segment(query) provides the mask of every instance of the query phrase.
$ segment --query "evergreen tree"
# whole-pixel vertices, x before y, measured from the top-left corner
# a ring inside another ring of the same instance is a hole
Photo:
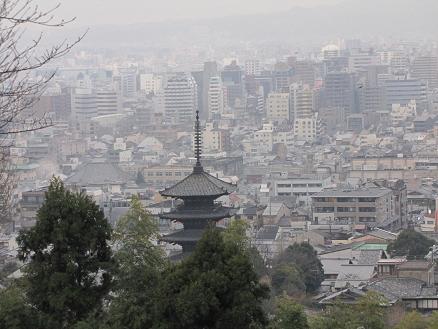
[[[4,290],[0,291],[0,329],[24,329],[31,328],[35,329],[42,328],[39,324],[39,315],[27,302],[21,289],[14,285]]]
[[[78,321],[84,319],[92,312],[99,309],[103,298],[108,293],[112,279],[111,271],[113,267],[112,254],[108,242],[111,237],[111,228],[98,206],[88,197],[82,194],[68,191],[59,179],[55,178],[51,182],[44,203],[38,212],[36,225],[28,231],[22,231],[17,240],[19,244],[19,259],[28,263],[25,268],[26,294],[31,305],[35,307],[42,315],[46,324],[44,328],[68,328]]]
[[[388,246],[388,251],[394,256],[406,256],[411,259],[423,259],[425,255],[429,252],[430,247],[434,245],[434,241],[426,237],[420,233],[410,229],[401,232],[395,241],[391,242]]]
[[[320,286],[324,278],[323,266],[317,256],[317,253],[309,243],[303,243],[299,244],[295,243],[294,245],[288,247],[282,255],[276,261],[278,270],[283,268],[277,265],[293,265],[303,274],[305,286],[307,292],[315,292]]]
[[[223,235],[215,228],[209,228],[199,242],[193,254],[186,260],[165,272],[160,292],[159,302],[157,308],[161,312],[154,328],[167,329],[202,329],[209,328],[222,329],[237,328],[241,329],[252,328],[261,328],[266,325],[267,320],[262,307],[262,301],[268,297],[268,288],[260,284],[246,253],[242,251],[236,243],[224,241]]]

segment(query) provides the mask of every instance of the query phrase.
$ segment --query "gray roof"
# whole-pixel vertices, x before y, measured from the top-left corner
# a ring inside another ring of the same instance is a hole
[[[383,294],[385,298],[389,300],[390,302],[399,300],[401,298],[413,297],[417,297],[422,295],[423,286],[425,286],[425,282],[414,278],[404,278],[388,277],[371,283],[366,287],[370,290]],[[428,295],[431,291],[427,291]]]
[[[92,162],[84,165],[79,168],[77,172],[67,179],[66,182],[69,185],[85,186],[100,185],[108,185],[106,184],[115,185],[122,185],[127,183],[128,179],[128,175],[119,168],[114,164],[106,162]]]
[[[263,225],[257,233],[256,238],[256,239],[265,240],[275,240],[276,237],[279,229],[279,226],[277,225],[264,225],[264,227]]]
[[[159,193],[163,196],[177,198],[183,197],[206,196],[218,197],[224,195],[228,195],[236,190],[236,186],[232,184],[223,181],[203,171],[201,172],[194,172],[173,186],[162,191]]]
[[[335,284],[335,288],[341,288],[345,287],[348,283],[356,287],[362,284],[366,284],[372,277],[374,272],[375,266],[371,265],[356,265],[346,264],[341,266],[341,271],[338,276]]]
[[[315,194],[311,197],[368,197],[380,197],[392,192],[391,190],[386,188],[367,188],[365,189],[329,189]]]
[[[377,263],[381,258],[383,251],[379,250],[360,250],[360,253],[358,259],[358,264],[361,265],[373,265],[373,266],[377,265]]]

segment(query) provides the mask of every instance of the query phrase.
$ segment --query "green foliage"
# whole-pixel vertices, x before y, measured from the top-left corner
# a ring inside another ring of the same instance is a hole
[[[111,271],[113,267],[111,250],[107,242],[111,237],[111,228],[98,206],[88,197],[84,195],[67,191],[59,179],[54,178],[51,182],[44,203],[38,212],[37,223],[31,230],[21,232],[17,240],[19,244],[19,256],[20,260],[29,262],[25,269],[26,293],[30,303],[41,313],[46,323],[46,328],[65,328],[87,317],[90,312],[100,308],[102,299],[109,291],[112,278]]]
[[[234,220],[224,232],[223,230],[223,236],[225,243],[234,243],[243,251],[247,253],[250,259],[254,269],[259,277],[261,277],[267,274],[267,270],[266,265],[257,249],[253,246],[251,246],[250,241],[246,233],[248,225],[245,221],[241,220]]]
[[[436,311],[432,313],[432,314],[428,320],[428,322],[427,329],[438,329],[438,312]]]
[[[415,231],[411,229],[409,229],[401,232],[395,241],[391,242],[388,246],[388,250],[392,256],[407,256],[411,259],[423,259],[425,255],[429,252],[429,248],[434,245],[434,241]]]
[[[151,240],[156,239],[158,232],[156,227],[149,215],[142,206],[138,198],[133,198],[130,209],[126,215],[119,220],[114,235],[114,243],[118,249],[115,255],[118,265],[118,269],[116,273],[114,290],[116,297],[111,301],[111,305],[108,313],[109,317],[108,323],[111,328],[121,328],[137,329],[153,327],[154,313],[153,309],[160,277],[160,271],[164,265],[163,256],[160,249],[152,244]]]
[[[310,244],[304,243],[299,244],[295,243],[294,245],[288,247],[282,255],[278,259],[277,258],[272,277],[276,275],[275,270],[285,270],[281,265],[295,266],[303,275],[306,291],[311,293],[316,291],[320,286],[324,278],[323,268],[321,263],[317,256],[316,252]]]
[[[358,303],[353,305],[349,304],[344,304],[337,302],[333,305],[328,307],[323,313],[323,314],[315,318],[311,319],[311,329],[347,329],[363,327],[365,329],[385,329],[385,309],[386,301],[378,294],[370,292],[360,299]]]
[[[156,309],[160,311],[159,317],[160,321],[156,328],[164,329],[182,329],[186,328],[197,329],[211,328],[220,329],[237,328],[241,329],[250,328],[262,328],[267,322],[266,317],[262,309],[262,301],[268,297],[268,290],[266,286],[260,284],[246,253],[242,251],[236,243],[226,241],[218,230],[212,227],[207,230],[195,249],[194,253],[181,263],[166,271],[163,276],[163,281],[159,290],[161,295]]]
[[[270,324],[269,329],[309,329],[309,325],[307,319],[307,317],[302,306],[289,299],[285,298],[282,298],[277,301],[277,307],[274,318]]]
[[[300,269],[296,265],[283,264],[279,264],[274,267],[271,277],[271,282],[273,291],[276,296],[284,294],[291,296],[304,292],[306,289],[305,281],[304,280],[304,276]]]
[[[21,290],[15,286],[11,286],[11,287],[0,292],[0,329],[20,329],[33,328],[35,329],[40,328],[38,314],[27,302]]]
[[[424,329],[428,328],[428,321],[417,312],[416,311],[412,311],[405,315],[403,319],[400,322],[395,328],[396,329]],[[429,327],[432,328],[437,328],[435,327]]]

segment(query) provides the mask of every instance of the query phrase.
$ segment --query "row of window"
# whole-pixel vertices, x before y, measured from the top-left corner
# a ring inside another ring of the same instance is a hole
[[[320,213],[331,213],[335,212],[335,208],[335,207],[315,207],[313,212]],[[336,212],[357,212],[357,208],[355,207],[337,207]],[[374,207],[359,207],[358,210],[360,212],[370,212],[368,213],[376,212],[376,208]]]
[[[149,177],[156,177],[154,176],[163,177],[161,176],[172,177],[172,176],[181,177],[184,173],[184,176],[186,176],[190,175],[190,172],[154,172],[148,172],[147,175]]]
[[[353,197],[317,197],[313,199],[316,202],[375,202],[377,198],[373,197],[361,197],[357,198]]]
[[[277,184],[277,187],[280,188],[309,188],[322,187],[322,184],[320,183],[311,183],[307,184]]]

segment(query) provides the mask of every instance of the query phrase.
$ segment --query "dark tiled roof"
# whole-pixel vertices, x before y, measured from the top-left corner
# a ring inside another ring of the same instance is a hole
[[[360,250],[360,252],[358,260],[358,264],[363,265],[373,265],[375,266],[381,257],[382,251],[380,250]]]
[[[194,243],[201,239],[202,236],[205,231],[204,229],[183,229],[185,230],[180,230],[171,234],[163,236],[160,240],[168,242],[176,242],[174,243],[183,242],[192,242]]]
[[[276,237],[279,229],[279,226],[277,225],[263,225],[265,226],[261,227],[257,234],[256,238],[258,239],[265,240],[275,240]]]
[[[417,279],[411,278],[404,278],[388,277],[372,283],[367,286],[368,289],[382,294],[390,301],[398,300],[401,298],[413,297],[417,297],[421,295],[423,286],[425,286],[425,282]]]
[[[180,220],[182,221],[190,219],[197,219],[199,218],[207,220],[217,220],[232,217],[234,208],[224,207],[220,205],[214,208],[198,209],[185,209],[182,207],[170,212],[166,213],[160,215],[161,218],[175,220]]]
[[[203,171],[201,172],[194,172],[173,186],[160,192],[162,196],[178,198],[197,196],[206,196],[217,197],[230,194],[236,190],[236,186],[232,184],[223,181]]]
[[[128,176],[114,164],[105,162],[93,162],[81,166],[75,174],[67,179],[66,183],[70,185],[87,186],[93,185],[118,184],[126,184],[128,180]]]

